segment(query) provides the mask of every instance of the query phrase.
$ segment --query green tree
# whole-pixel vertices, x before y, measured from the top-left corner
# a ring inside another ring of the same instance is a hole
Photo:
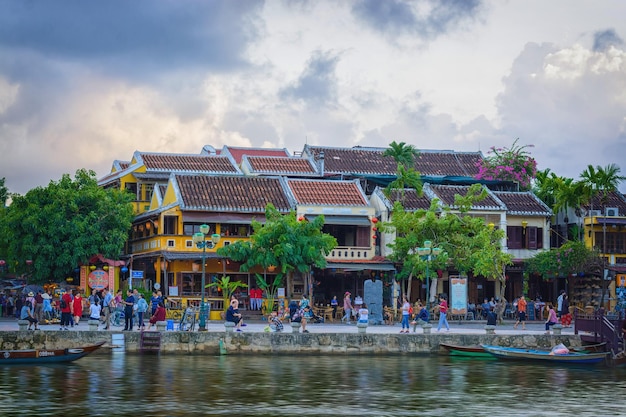
[[[465,196],[455,195],[455,205],[458,209],[458,213],[453,213],[449,207],[440,207],[438,199],[434,199],[429,209],[406,212],[399,202],[395,203],[391,221],[382,225],[381,229],[385,232],[396,232],[396,240],[389,245],[393,250],[391,259],[402,266],[398,274],[399,278],[408,278],[408,289],[414,275],[424,280],[427,266],[430,270],[444,269],[451,265],[461,273],[470,272],[500,281],[502,285],[502,298],[504,298],[505,278],[505,266],[512,264],[511,255],[502,251],[501,243],[505,232],[485,224],[484,219],[467,215],[472,206],[485,198],[487,192],[479,183],[471,186]],[[433,247],[441,247],[444,251],[428,265],[426,259],[419,255],[418,250],[426,240],[431,240]]]
[[[598,253],[587,248],[583,242],[577,241],[569,241],[560,247],[541,252],[526,261],[525,270],[526,273],[539,275],[546,279],[557,277],[563,277],[582,272],[587,274],[599,276],[601,273],[600,258]]]
[[[4,178],[0,178],[0,208],[4,208],[9,197],[9,194],[8,189],[5,185],[5,178],[3,177]]]
[[[279,212],[271,203],[266,206],[266,221],[264,225],[257,221],[252,221],[253,234],[249,241],[239,241],[233,244],[218,249],[218,254],[242,263],[241,270],[248,271],[255,267],[260,267],[264,270],[275,266],[278,270],[278,274],[271,285],[256,276],[258,285],[265,289],[272,306],[276,293],[276,289],[281,286],[285,276],[289,281],[294,272],[305,274],[309,280],[311,267],[324,268],[326,264],[326,257],[337,244],[336,239],[332,236],[321,231],[325,221],[322,215],[309,222],[302,218],[297,219],[294,211],[284,215]]]
[[[123,191],[112,189],[104,189],[98,186],[94,172],[82,169],[77,171],[73,181],[67,173],[57,182],[51,181],[47,187],[36,187],[23,196],[13,196],[13,201],[0,219],[0,246],[5,248],[8,259],[17,272],[27,272],[31,275],[31,281],[42,283],[51,280],[63,279],[80,264],[88,262],[89,258],[96,254],[115,259],[119,256],[128,237],[128,233],[134,216],[131,202],[134,197]],[[32,264],[27,271],[23,264],[27,260],[33,260]]]
[[[400,192],[400,199],[403,203],[406,188],[411,188],[415,189],[419,196],[422,192],[422,185],[420,173],[414,169],[415,163],[415,158],[419,155],[419,151],[412,145],[408,145],[404,142],[397,143],[393,140],[390,144],[388,149],[383,152],[383,156],[393,157],[397,165],[396,178],[385,188],[384,193],[390,199],[392,192],[396,190]]]

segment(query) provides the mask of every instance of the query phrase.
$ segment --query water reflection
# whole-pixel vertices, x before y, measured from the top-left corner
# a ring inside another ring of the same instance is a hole
[[[615,396],[624,391],[626,370],[608,370],[604,368],[578,368],[506,363],[489,360],[461,360],[445,357],[393,356],[227,356],[217,357],[195,356],[143,356],[116,354],[90,356],[70,365],[16,366],[0,368],[0,387],[3,393],[0,415],[39,415],[43,416],[72,415],[130,415],[171,416],[226,415],[254,416],[293,415],[381,416],[385,415],[462,416],[492,416],[501,414],[510,416],[623,415],[621,401]]]

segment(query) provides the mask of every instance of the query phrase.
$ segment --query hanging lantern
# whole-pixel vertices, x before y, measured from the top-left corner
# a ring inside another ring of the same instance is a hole
[[[373,227],[372,229],[373,231],[377,231],[377,227]]]
[[[90,265],[89,269],[93,271],[97,268],[96,267],[95,265]]]
[[[378,221],[379,220],[375,217],[373,217],[371,221],[372,221],[372,223],[376,224]]]
[[[300,222],[304,221],[304,217],[303,216],[299,216],[301,217],[298,217],[298,221]]]
[[[377,237],[375,234],[373,235],[372,236],[373,239],[377,239]]]

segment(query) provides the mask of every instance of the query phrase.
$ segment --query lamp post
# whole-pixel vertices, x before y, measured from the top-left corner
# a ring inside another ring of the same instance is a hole
[[[220,234],[215,233],[210,236],[210,240],[206,240],[206,238],[209,233],[210,229],[207,224],[200,225],[200,232],[195,233],[193,236],[193,241],[198,248],[203,250],[202,255],[202,267],[201,290],[201,303],[200,310],[199,331],[206,331],[206,316],[205,293],[205,283],[206,275],[205,271],[206,253],[206,249],[214,248],[220,239]]]
[[[418,248],[418,253],[421,258],[426,261],[426,280],[427,284],[426,299],[426,306],[427,310],[430,310],[430,288],[429,271],[431,262],[439,255],[441,254],[442,249],[438,247],[432,248],[432,242],[427,240],[428,241],[424,241],[424,247]]]

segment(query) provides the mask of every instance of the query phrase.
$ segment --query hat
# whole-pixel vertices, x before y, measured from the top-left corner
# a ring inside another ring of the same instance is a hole
[[[344,295],[350,295],[352,294],[348,291],[346,291]]]
[[[50,295],[46,293],[44,293],[43,295],[42,293],[42,298],[45,299],[51,299]]]
[[[33,297],[34,295],[34,294],[32,291],[28,293],[29,298],[30,297]]]

